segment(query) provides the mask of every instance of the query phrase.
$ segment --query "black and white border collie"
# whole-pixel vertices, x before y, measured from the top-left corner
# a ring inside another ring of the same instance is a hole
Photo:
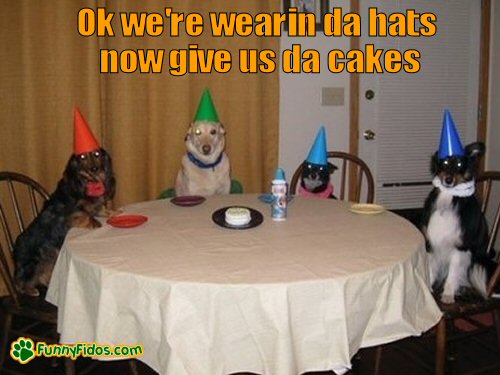
[[[485,152],[484,143],[476,142],[466,146],[464,150],[464,156],[451,156],[440,160],[436,152],[432,158],[431,165],[431,172],[434,177],[433,182],[434,189],[430,193],[425,202],[423,214],[422,229],[426,239],[426,247],[429,257],[430,274],[433,292],[438,295],[443,303],[454,303],[457,297],[472,289],[486,298],[486,287],[488,275],[494,264],[486,252],[488,241],[488,231],[487,224],[475,194],[475,176],[480,158]]]

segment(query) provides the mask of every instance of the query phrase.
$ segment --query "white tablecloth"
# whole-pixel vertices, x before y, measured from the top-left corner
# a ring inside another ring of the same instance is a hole
[[[63,343],[92,342],[103,344],[143,344],[145,352],[139,359],[163,375],[221,375],[245,371],[268,375],[292,375],[310,371],[332,370],[341,373],[350,368],[351,357],[361,348],[389,342],[426,331],[438,321],[441,314],[429,291],[423,236],[411,223],[389,212],[376,215],[361,215],[350,212],[347,203],[333,200],[296,198],[289,204],[287,221],[275,222],[270,218],[270,206],[259,201],[256,195],[228,195],[208,198],[203,204],[192,207],[177,207],[167,200],[145,202],[124,207],[125,213],[143,214],[149,218],[143,226],[129,229],[118,229],[107,225],[95,230],[72,229],[67,237],[54,270],[47,299],[59,307],[59,331]],[[234,230],[217,226],[210,217],[216,209],[230,205],[243,205],[259,210],[264,216],[264,223],[252,229]]]

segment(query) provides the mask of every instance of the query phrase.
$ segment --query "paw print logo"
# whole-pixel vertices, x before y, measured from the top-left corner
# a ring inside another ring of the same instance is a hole
[[[11,347],[10,354],[12,358],[22,364],[26,364],[35,357],[34,344],[33,340],[28,338],[20,337],[16,341],[12,342]]]

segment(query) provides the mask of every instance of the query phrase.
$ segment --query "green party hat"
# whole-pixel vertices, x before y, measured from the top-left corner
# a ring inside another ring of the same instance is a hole
[[[203,93],[195,116],[194,121],[202,121],[219,122],[219,118],[211,97],[209,90],[205,89]]]

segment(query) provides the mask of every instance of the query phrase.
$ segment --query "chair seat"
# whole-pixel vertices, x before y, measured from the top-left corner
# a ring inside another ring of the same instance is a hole
[[[1,297],[1,306],[7,311],[14,315],[38,320],[45,323],[56,324],[57,322],[57,307],[39,297],[35,297],[24,295],[19,295],[19,305],[16,304],[13,298],[9,296]]]
[[[437,300],[438,305],[442,312],[445,319],[453,319],[465,317],[481,313],[495,310],[500,308],[500,298],[491,298],[484,300],[479,300],[467,302],[460,301],[452,304],[445,304]]]

